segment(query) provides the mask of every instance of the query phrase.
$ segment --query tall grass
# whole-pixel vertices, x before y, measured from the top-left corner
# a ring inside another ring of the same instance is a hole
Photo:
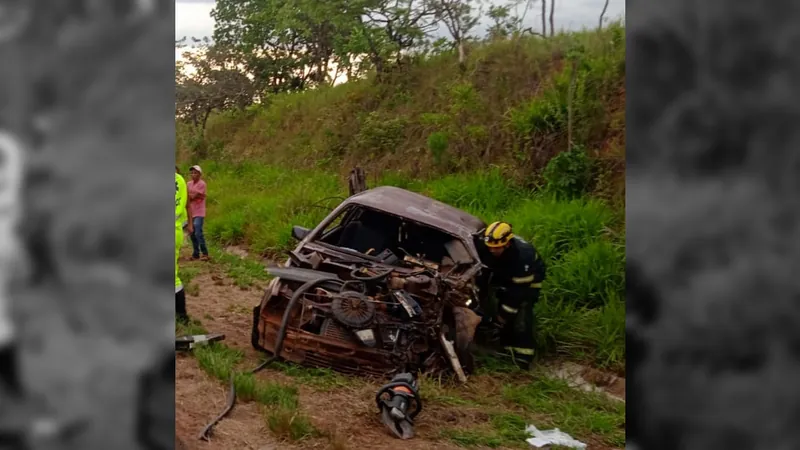
[[[567,149],[568,103],[572,104],[572,142],[618,162],[625,158],[608,152],[625,145],[617,142],[624,133],[625,29],[622,23],[612,23],[600,30],[561,33],[548,40],[530,37],[471,44],[466,71],[460,71],[455,51],[415,61],[387,76],[381,84],[369,78],[307,91],[272,95],[245,111],[213,113],[201,140],[188,124],[177,124],[177,149],[180,160],[259,161],[273,165],[345,171],[357,163],[371,173],[395,169],[418,178],[434,178],[454,172],[467,172],[482,169],[488,164],[502,166],[529,185],[534,185],[544,164],[555,154]]]
[[[505,177],[498,168],[483,172],[452,175],[433,181],[414,180],[390,171],[379,178],[377,184],[392,185],[416,191],[470,212],[486,221],[503,220],[511,222],[517,234],[534,244],[548,263],[548,275],[540,301],[535,307],[538,317],[537,339],[544,354],[562,354],[616,370],[624,370],[624,242],[610,231],[620,217],[601,201],[585,198],[561,201],[547,195],[521,188]],[[291,225],[314,226],[327,215],[346,193],[344,180],[323,171],[304,170],[254,164],[228,165],[212,162],[203,162],[208,188],[207,239],[218,246],[233,244],[246,245],[251,252],[268,257],[278,257],[292,246]]]

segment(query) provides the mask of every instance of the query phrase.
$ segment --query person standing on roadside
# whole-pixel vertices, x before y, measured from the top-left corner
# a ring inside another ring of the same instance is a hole
[[[187,185],[189,201],[191,205],[192,223],[194,231],[190,236],[193,247],[192,259],[197,259],[208,260],[209,256],[204,235],[203,228],[206,211],[206,184],[202,177],[202,168],[198,165],[193,165],[190,170],[191,181],[189,181]]]

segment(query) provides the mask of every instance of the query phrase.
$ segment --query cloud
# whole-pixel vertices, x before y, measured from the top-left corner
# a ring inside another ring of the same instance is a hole
[[[184,37],[197,37],[195,38],[209,37],[213,34],[214,22],[210,14],[215,5],[214,1],[190,0],[178,0],[176,4],[175,17],[175,33],[176,39],[180,39]]]

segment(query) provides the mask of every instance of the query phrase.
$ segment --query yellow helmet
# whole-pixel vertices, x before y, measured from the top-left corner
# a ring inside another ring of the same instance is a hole
[[[487,247],[502,247],[508,244],[513,237],[512,228],[510,224],[503,222],[494,222],[485,229],[484,236],[484,241]]]

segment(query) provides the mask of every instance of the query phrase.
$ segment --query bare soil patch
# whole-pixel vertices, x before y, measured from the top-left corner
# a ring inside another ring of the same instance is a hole
[[[260,379],[298,385],[300,410],[310,418],[313,424],[324,436],[291,443],[276,440],[266,425],[264,406],[251,402],[238,401],[232,413],[216,426],[211,442],[198,441],[197,433],[224,408],[228,386],[212,378],[200,368],[195,358],[187,355],[178,355],[176,377],[176,435],[187,449],[301,449],[381,449],[397,447],[399,441],[387,432],[378,418],[374,396],[381,383],[374,380],[352,380],[345,385],[329,388],[307,385],[277,369],[265,369],[256,375]],[[198,319],[209,332],[225,333],[225,345],[243,351],[245,355],[244,367],[255,367],[263,356],[250,346],[252,308],[258,304],[263,294],[262,289],[242,289],[210,263],[196,263],[202,270],[192,279],[195,295],[187,296],[187,307],[193,318]],[[470,383],[459,394],[464,400],[463,404],[453,405],[440,401],[427,401],[416,425],[417,438],[401,443],[408,450],[436,449],[451,450],[463,448],[443,438],[441,434],[444,429],[470,429],[488,426],[493,405],[480,404],[482,398],[500,392],[501,386],[484,375],[473,377]],[[606,450],[612,447],[589,440],[589,450]]]

